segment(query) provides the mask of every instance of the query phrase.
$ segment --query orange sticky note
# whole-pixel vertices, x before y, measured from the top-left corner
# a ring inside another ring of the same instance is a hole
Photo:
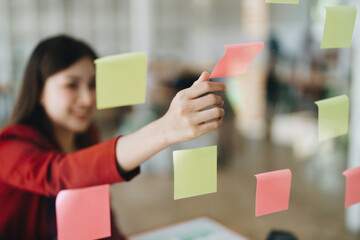
[[[110,208],[109,185],[102,185],[87,188],[63,190],[58,193],[56,200],[56,214],[57,224],[58,240],[87,239],[97,239],[111,236]]]
[[[360,167],[356,167],[354,168],[348,169],[343,172],[343,174],[346,178],[346,187],[345,202],[345,206],[346,208],[350,207],[350,206],[360,202],[360,189],[359,185],[360,181]]]
[[[257,179],[256,200],[255,215],[260,216],[280,211],[287,210],[289,206],[289,202],[291,183],[291,179],[292,175],[290,169],[284,169],[255,175]]]
[[[245,73],[254,59],[261,51],[264,47],[264,42],[256,42],[254,43],[239,44],[229,45],[225,45],[226,50],[225,54],[216,65],[211,73],[210,78],[214,78],[221,77],[236,75]]]

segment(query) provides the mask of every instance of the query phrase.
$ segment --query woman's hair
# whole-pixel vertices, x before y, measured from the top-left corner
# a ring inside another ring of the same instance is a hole
[[[31,55],[26,67],[17,99],[13,110],[9,120],[9,124],[23,124],[31,126],[39,130],[44,135],[49,138],[51,138],[51,122],[40,103],[40,98],[46,79],[56,73],[69,67],[80,59],[87,57],[93,60],[97,58],[95,52],[85,43],[64,35],[54,37],[43,40],[39,43]],[[77,139],[77,147],[84,147],[92,144],[85,139],[89,139],[86,135],[90,135],[89,130],[82,134],[78,134]]]

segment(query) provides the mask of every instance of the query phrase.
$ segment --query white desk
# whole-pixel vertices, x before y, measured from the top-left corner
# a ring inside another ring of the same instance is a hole
[[[219,223],[214,220],[207,217],[201,217],[190,220],[176,224],[168,226],[155,230],[136,235],[129,238],[131,240],[226,240],[248,240],[248,239],[228,229]]]

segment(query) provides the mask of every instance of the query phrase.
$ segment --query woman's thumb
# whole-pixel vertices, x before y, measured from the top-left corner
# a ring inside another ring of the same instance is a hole
[[[209,79],[209,73],[205,71],[206,72],[204,72],[200,75],[199,79],[194,82],[193,85],[196,85],[202,82],[210,80]]]

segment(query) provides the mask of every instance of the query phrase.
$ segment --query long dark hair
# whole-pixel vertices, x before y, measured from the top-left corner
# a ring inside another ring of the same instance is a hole
[[[9,120],[9,124],[24,124],[35,128],[48,138],[52,139],[51,122],[44,110],[39,101],[46,79],[52,75],[69,67],[77,61],[85,57],[87,57],[93,60],[97,58],[95,53],[86,43],[64,35],[54,37],[43,40],[39,43],[31,55],[26,67],[17,99],[13,110]],[[76,135],[76,144],[78,148],[85,147],[91,145],[89,138],[90,130],[88,130],[84,133]]]

